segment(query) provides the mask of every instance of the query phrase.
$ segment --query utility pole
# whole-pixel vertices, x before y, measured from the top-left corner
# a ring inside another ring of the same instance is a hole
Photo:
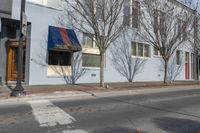
[[[24,31],[24,26],[26,26],[26,24],[24,24],[25,14],[25,6],[26,0],[21,0],[21,4],[20,19],[20,34],[18,51],[18,55],[17,59],[18,57],[17,68],[17,81],[16,86],[12,92],[11,95],[12,96],[18,97],[19,96],[25,96],[26,94],[26,92],[25,92],[23,87],[22,87],[23,69],[23,44],[25,36],[26,35]]]

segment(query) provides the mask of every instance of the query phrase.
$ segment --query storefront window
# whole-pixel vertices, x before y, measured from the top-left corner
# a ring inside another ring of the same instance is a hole
[[[62,51],[49,51],[48,65],[52,65],[65,66],[71,66],[71,53]]]

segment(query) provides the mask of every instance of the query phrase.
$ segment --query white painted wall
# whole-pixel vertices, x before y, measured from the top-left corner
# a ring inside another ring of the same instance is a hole
[[[65,84],[63,77],[47,76],[47,44],[48,26],[51,25],[58,26],[57,21],[58,16],[60,16],[62,11],[44,6],[37,5],[29,2],[27,2],[26,7],[26,12],[28,19],[29,22],[31,22],[31,34],[30,55],[29,84],[31,85],[54,84]],[[163,74],[160,70],[160,57],[157,57],[153,55],[153,49],[151,46],[151,57],[147,59],[147,61],[142,72],[135,77],[135,81],[159,81],[163,80]],[[124,82],[127,80],[119,74],[114,68],[112,65],[110,60],[111,56],[108,49],[106,55],[106,59],[105,78],[105,82]],[[99,69],[91,69],[87,71],[87,73],[83,76],[85,77],[81,77],[78,83],[95,83],[99,82]],[[14,19],[19,19],[20,5],[20,0],[13,0],[13,4],[12,17]],[[179,75],[179,80],[181,80],[185,79],[184,76],[184,69],[180,76]],[[186,48],[182,50],[190,51],[190,49]],[[81,43],[81,35],[78,37]],[[53,1],[49,2],[52,4]],[[130,43],[131,45],[131,40]]]

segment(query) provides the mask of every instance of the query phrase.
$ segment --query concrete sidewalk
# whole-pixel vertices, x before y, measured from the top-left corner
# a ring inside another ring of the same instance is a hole
[[[83,92],[87,93],[96,92],[102,92],[115,91],[130,90],[147,89],[158,88],[156,89],[169,88],[182,88],[187,86],[188,87],[194,86],[195,87],[200,87],[200,82],[198,81],[178,81],[180,82],[175,82],[172,84],[164,84],[161,82],[143,82],[125,83],[126,82],[120,83],[107,83],[104,88],[99,87],[99,84],[87,84],[69,85],[51,85],[33,86],[24,86],[25,89],[27,93],[27,95],[39,94],[43,93],[47,93],[64,92],[74,92],[72,91],[79,92]]]
[[[100,89],[99,84],[89,84],[69,85],[50,85],[30,86],[24,86],[25,90],[27,94],[25,97],[19,98],[9,97],[9,92],[7,91],[6,95],[0,95],[1,100],[6,99],[4,100],[8,99],[8,101],[13,100],[18,100],[37,99],[47,99],[66,98],[90,96],[95,96],[99,95],[104,96],[125,95],[129,94],[150,93],[155,92],[170,91],[174,91],[192,89],[200,89],[200,82],[198,81],[180,81],[172,84],[167,85],[163,85],[162,82],[146,82],[126,83],[112,83],[106,84],[107,88],[101,88]],[[2,91],[3,87],[0,87]],[[5,91],[5,87],[4,87],[4,91]]]
[[[6,87],[4,86],[0,86],[0,99],[2,99],[9,98],[10,94],[10,93]]]
[[[66,90],[68,91],[54,91],[46,93],[35,93],[27,94],[27,96],[23,97],[11,97],[7,99],[1,99],[0,101],[0,105],[7,105],[12,104],[10,105],[17,104],[26,104],[27,101],[38,100],[51,100],[55,101],[66,100],[78,100],[96,98],[111,97],[120,96],[135,95],[144,94],[159,93],[180,91],[193,90],[200,89],[200,86],[198,85],[188,85],[186,86],[181,86],[173,87],[171,86],[159,88],[160,87],[155,88],[151,87],[152,88],[144,88],[126,89],[118,90],[114,89],[106,90],[96,90],[80,91],[82,90],[77,91],[77,90],[72,91]]]

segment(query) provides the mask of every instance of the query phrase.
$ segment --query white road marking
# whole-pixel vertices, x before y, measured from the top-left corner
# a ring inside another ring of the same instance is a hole
[[[81,130],[80,129],[74,130],[64,130],[60,131],[59,129],[54,131],[50,130],[46,133],[89,133],[87,131]]]
[[[32,107],[32,111],[36,119],[39,123],[41,127],[45,127],[54,126],[58,124],[63,125],[67,125],[72,123],[77,120],[74,118],[60,108],[51,103],[49,100],[36,100],[34,101],[28,101],[28,102],[31,106]],[[81,131],[80,133],[82,133]]]
[[[83,130],[67,130],[62,132],[63,133],[89,133]]]

